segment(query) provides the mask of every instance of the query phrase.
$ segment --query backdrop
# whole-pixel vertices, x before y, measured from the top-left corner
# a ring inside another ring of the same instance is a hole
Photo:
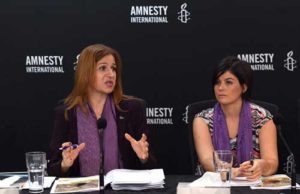
[[[299,162],[299,113],[300,105],[299,74],[300,48],[299,43],[300,25],[300,0],[247,0],[243,1],[233,0],[215,0],[203,1],[181,0],[83,0],[25,0],[1,1],[0,12],[1,32],[0,45],[0,86],[1,90],[0,119],[0,146],[1,152],[0,171],[25,170],[25,152],[36,150],[47,151],[52,128],[53,110],[59,100],[63,99],[72,90],[74,69],[76,65],[77,57],[81,50],[88,45],[96,43],[104,43],[119,51],[123,60],[123,83],[125,93],[145,99],[147,103],[147,120],[151,128],[154,151],[160,165],[168,175],[190,173],[190,164],[186,118],[186,106],[194,102],[213,98],[210,82],[213,66],[226,56],[233,55],[251,63],[255,77],[253,98],[277,104],[286,121],[283,127],[283,132]],[[286,153],[284,149],[280,154]]]

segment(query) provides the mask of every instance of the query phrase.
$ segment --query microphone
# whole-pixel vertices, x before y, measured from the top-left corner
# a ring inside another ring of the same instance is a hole
[[[104,138],[103,137],[104,129],[106,128],[107,124],[107,122],[105,118],[102,117],[97,120],[97,127],[99,132],[100,150],[100,165],[99,172],[100,190],[104,190],[104,146],[103,142]]]
[[[105,118],[102,117],[98,119],[97,122],[97,126],[98,130],[102,130],[100,129],[104,130],[106,128],[107,122]]]
[[[283,117],[278,112],[275,116],[274,114],[273,120],[276,126],[277,131],[279,136],[285,147],[288,152],[289,155],[287,160],[287,173],[290,174],[291,178],[291,188],[292,190],[296,190],[296,172],[295,163],[295,159],[294,155],[287,142],[282,133],[281,126],[285,121]],[[289,169],[290,167],[290,171]]]

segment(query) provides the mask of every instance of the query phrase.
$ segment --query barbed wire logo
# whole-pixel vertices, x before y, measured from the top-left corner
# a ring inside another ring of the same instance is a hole
[[[287,58],[283,61],[285,62],[284,67],[289,71],[294,71],[294,69],[298,66],[294,65],[298,62],[292,57],[293,55],[293,51],[291,51],[287,53]]]
[[[79,60],[80,55],[79,53],[76,57],[76,61],[72,63],[74,64],[74,66],[74,68],[73,66],[74,72],[77,68],[77,67]]]
[[[286,162],[283,163],[283,168],[284,172],[288,173],[286,174],[291,174],[293,170],[293,165],[296,165],[294,160],[294,156],[293,155],[289,155],[287,158]]]
[[[187,4],[188,3],[184,3],[181,5],[181,9],[178,13],[179,17],[178,15],[178,20],[182,22],[183,23],[187,23],[189,19],[190,20],[191,18],[190,17],[191,13],[190,12],[186,10]]]
[[[188,113],[189,109],[188,111],[189,107],[190,106],[186,106],[186,110],[184,114],[183,112],[183,116],[182,121],[186,123],[187,125],[188,123]]]

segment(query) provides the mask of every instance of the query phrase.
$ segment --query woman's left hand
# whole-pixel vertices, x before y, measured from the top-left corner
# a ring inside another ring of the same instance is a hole
[[[247,161],[241,164],[240,167],[241,176],[246,176],[249,181],[253,181],[257,180],[262,176],[263,168],[263,161],[260,159],[255,159],[254,161],[253,159],[253,164],[252,166],[250,161]]]
[[[135,140],[132,136],[127,133],[125,133],[125,137],[130,143],[133,149],[137,155],[139,159],[143,162],[147,161],[147,160],[149,156],[149,143],[147,141],[147,136],[144,134],[142,134],[142,136],[140,140],[139,141]]]

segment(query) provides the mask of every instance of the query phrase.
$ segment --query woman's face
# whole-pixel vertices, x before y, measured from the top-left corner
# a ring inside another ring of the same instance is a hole
[[[218,102],[225,105],[233,103],[239,100],[241,100],[242,96],[241,98],[242,93],[246,91],[247,90],[247,86],[245,84],[241,85],[239,82],[238,78],[235,75],[228,71],[227,71],[221,75],[217,80],[214,86],[214,90],[215,96]]]
[[[91,83],[92,83],[89,88],[89,92],[105,94],[110,94],[114,90],[116,82],[116,72],[117,66],[115,62],[115,59],[113,55],[106,55],[101,59],[97,62],[95,70],[94,79]]]

